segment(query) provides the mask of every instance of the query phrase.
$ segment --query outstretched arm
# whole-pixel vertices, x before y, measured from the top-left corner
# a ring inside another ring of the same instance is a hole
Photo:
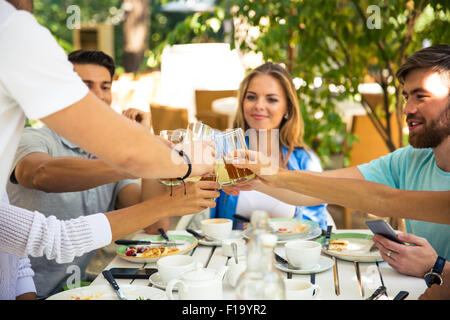
[[[302,193],[298,190],[283,188],[274,181],[270,180],[277,178],[275,174],[273,177],[268,176],[264,176],[264,178],[256,177],[258,178],[242,183],[227,187],[223,187],[223,191],[231,195],[237,195],[240,191],[255,190],[266,194],[286,203],[297,206],[314,206],[329,202],[322,198],[319,193],[312,196]],[[307,171],[312,175],[331,177],[345,177],[355,179],[364,179],[358,169],[353,167],[354,168],[349,168],[319,172]]]
[[[34,257],[46,256],[47,259],[55,259],[59,263],[67,263],[72,261],[75,257],[107,245],[111,242],[152,224],[165,217],[180,216],[197,212],[215,206],[215,202],[207,199],[218,197],[219,192],[212,190],[219,187],[217,183],[205,181],[202,185],[203,189],[196,187],[196,183],[186,183],[186,195],[182,186],[173,188],[173,196],[166,193],[130,207],[105,213],[100,213],[69,220],[59,220],[54,216],[46,217],[42,214],[16,207],[0,202],[0,252],[13,254],[19,257],[30,255]]]
[[[93,94],[89,92],[84,98],[68,107],[41,119],[48,127],[87,151],[108,162],[114,167],[125,171],[133,176],[147,178],[169,177],[183,177],[187,171],[187,164],[176,152],[163,143],[145,127],[126,118],[115,112]],[[206,161],[198,163],[193,162],[191,176],[197,176],[213,171],[213,161]],[[205,147],[203,151],[208,158],[214,158],[211,154],[213,149]],[[187,154],[193,154],[188,149]]]
[[[14,171],[15,178],[21,185],[25,187],[42,191],[55,193],[83,191],[106,184],[119,181],[128,178],[132,178],[124,172],[114,168],[102,160],[71,157],[53,157],[47,153],[37,152],[33,152],[22,158],[18,163]]]
[[[356,167],[343,169],[321,173],[306,171],[290,171],[282,169],[268,170],[269,166],[260,163],[269,163],[262,155],[252,151],[246,151],[250,160],[243,164],[236,163],[236,167],[247,168],[254,172],[271,187],[286,189],[298,193],[323,200],[323,202],[336,204],[350,208],[371,213],[383,217],[392,217],[412,219],[446,224],[450,224],[450,216],[448,208],[450,207],[450,191],[412,191],[395,189],[384,185],[364,180],[362,175]]]
[[[419,220],[439,223],[450,224],[450,216],[448,208],[450,208],[450,191],[411,191],[395,189],[384,185],[368,181],[355,179],[329,177],[320,174],[303,171],[292,172],[286,171],[280,171],[279,173],[270,178],[270,182],[282,188],[287,189],[310,196],[318,196],[328,203],[332,203],[384,217],[394,217]]]

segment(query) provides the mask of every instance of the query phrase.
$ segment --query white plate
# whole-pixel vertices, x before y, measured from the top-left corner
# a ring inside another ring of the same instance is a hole
[[[318,223],[313,221],[304,219],[288,218],[272,218],[268,220],[270,227],[275,231],[272,233],[276,234],[279,240],[289,240],[301,236],[305,236],[315,230],[320,230]]]
[[[320,256],[319,260],[319,264],[314,268],[310,269],[294,269],[286,268],[283,266],[277,263],[275,263],[275,267],[280,270],[284,272],[288,272],[296,274],[305,274],[318,273],[323,272],[333,267],[334,263],[334,261],[330,258],[324,256]]]
[[[188,254],[197,246],[198,242],[196,238],[189,235],[185,235],[171,234],[167,236],[172,240],[183,242],[185,244],[177,245],[176,244],[176,248],[180,249],[180,251],[176,253],[169,255],[184,254]],[[116,250],[116,254],[121,258],[127,261],[135,263],[152,263],[158,261],[162,257],[140,257],[126,256],[125,253],[128,247],[132,247],[125,245],[119,245]],[[154,235],[139,240],[159,241],[163,240],[160,235]]]
[[[92,286],[81,287],[61,292],[47,298],[47,300],[119,300],[117,295],[110,285],[90,285]],[[120,287],[123,294],[130,300],[144,299],[157,300],[166,300],[167,298],[165,292],[159,289],[146,286],[128,285],[121,285]]]
[[[222,245],[222,241],[219,240],[215,241],[209,241],[201,239],[197,241],[199,242],[198,243],[205,246],[220,246]],[[230,239],[239,239],[243,238],[243,234],[242,230],[232,230],[231,234],[229,238]],[[201,235],[203,235],[204,234],[200,231],[196,231]]]
[[[277,244],[283,244],[287,242],[287,241],[296,240],[310,240],[314,239],[318,237],[322,234],[322,229],[318,228],[312,230],[308,233],[292,236],[288,239],[279,239],[277,236]],[[247,234],[247,230],[245,230],[243,236],[247,239],[249,238]]]
[[[326,253],[327,255],[334,256],[339,259],[354,262],[354,261],[361,262],[370,262],[383,261],[379,249],[371,252],[369,250],[373,243],[372,239],[372,235],[359,233],[336,233],[331,235],[330,239],[332,240],[341,239],[346,240],[350,243],[347,248],[341,251],[331,250],[327,250],[324,248],[322,248],[322,252]],[[323,243],[325,237],[321,237],[316,241]]]
[[[289,241],[298,240],[310,240],[314,239],[318,237],[322,234],[322,229],[318,228],[311,231],[310,233],[301,235],[287,239],[288,240],[282,240],[278,239],[277,242],[277,244],[283,244]]]
[[[162,279],[157,271],[156,273],[153,273],[149,278],[149,282],[154,286],[160,289],[166,290],[166,285],[162,280]],[[178,286],[176,285],[173,290],[176,291],[178,290]]]

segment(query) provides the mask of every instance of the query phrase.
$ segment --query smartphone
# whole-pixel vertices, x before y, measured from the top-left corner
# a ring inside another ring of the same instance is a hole
[[[392,227],[383,219],[377,219],[379,220],[374,220],[366,221],[366,224],[369,228],[374,234],[379,234],[393,241],[401,244],[405,244],[403,241],[399,240],[396,233]]]
[[[110,270],[114,278],[119,279],[149,279],[150,276],[156,272],[157,272],[157,268],[111,268]]]

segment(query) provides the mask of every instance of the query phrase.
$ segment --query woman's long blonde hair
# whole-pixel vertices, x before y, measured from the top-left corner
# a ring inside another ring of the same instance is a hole
[[[289,149],[287,156],[283,158],[283,167],[286,167],[288,159],[294,149],[298,147],[306,148],[303,140],[304,130],[304,122],[299,108],[299,104],[296,90],[291,77],[287,71],[282,66],[271,62],[267,62],[253,70],[247,75],[241,83],[238,92],[238,109],[233,124],[234,128],[240,127],[245,131],[250,128],[244,117],[243,104],[248,88],[250,82],[256,75],[269,75],[278,80],[285,92],[287,100],[287,119],[283,117],[280,126],[279,138],[281,143]]]

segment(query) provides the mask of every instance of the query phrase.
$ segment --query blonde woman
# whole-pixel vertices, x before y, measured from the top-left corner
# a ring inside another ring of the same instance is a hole
[[[319,159],[303,142],[304,126],[302,117],[294,84],[288,72],[280,65],[268,62],[250,72],[242,82],[238,92],[239,107],[234,122],[234,127],[240,127],[246,132],[249,149],[261,151],[273,159],[278,160],[279,166],[291,170],[299,170],[322,171]],[[327,213],[325,204],[309,207],[295,206],[277,199],[267,194],[272,193],[267,186],[255,178],[249,182],[231,187],[225,187],[220,196],[216,201],[216,207],[211,210],[211,217],[224,217],[232,219],[235,214],[248,218],[253,210],[260,209],[268,211],[271,217],[293,217],[311,220],[318,222],[321,228],[326,229],[327,221]]]

